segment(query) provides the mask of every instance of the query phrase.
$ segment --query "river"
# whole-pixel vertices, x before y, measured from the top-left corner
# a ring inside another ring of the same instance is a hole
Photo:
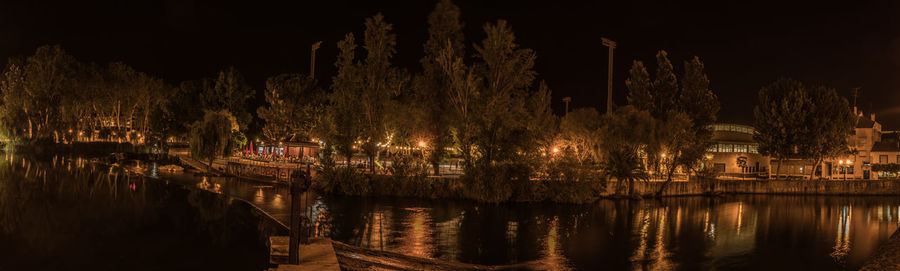
[[[310,203],[304,213],[313,214],[317,234],[348,244],[413,256],[484,265],[515,265],[525,269],[630,270],[854,270],[860,267],[900,225],[900,199],[884,197],[791,196],[745,195],[716,198],[700,197],[674,197],[661,200],[623,201],[607,200],[585,205],[547,204],[481,204],[462,201],[321,196],[311,194],[302,198]],[[286,188],[230,178],[208,178],[188,173],[167,174],[154,171],[152,164],[143,166],[161,182],[172,183],[243,199],[263,209],[281,221],[287,221],[291,201]],[[0,189],[12,182],[4,170],[23,168],[14,162],[7,167],[0,166]],[[125,209],[138,208],[144,213],[158,210],[129,206],[118,206]],[[10,206],[0,204],[0,212],[7,213]],[[42,163],[39,167],[55,167]]]

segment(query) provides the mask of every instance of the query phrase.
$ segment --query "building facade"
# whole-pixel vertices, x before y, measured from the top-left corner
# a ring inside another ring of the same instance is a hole
[[[746,125],[730,124],[716,124],[712,126],[714,144],[708,151],[706,165],[714,167],[719,173],[720,178],[782,177],[793,178],[809,178],[811,170],[815,170],[814,177],[834,180],[853,179],[871,180],[880,178],[895,177],[897,173],[873,172],[873,164],[900,164],[900,132],[883,132],[881,124],[876,121],[875,114],[865,115],[854,107],[854,113],[857,117],[857,122],[854,130],[848,139],[849,154],[826,160],[814,168],[811,161],[798,159],[774,160],[758,153],[758,144],[753,140],[754,128]]]

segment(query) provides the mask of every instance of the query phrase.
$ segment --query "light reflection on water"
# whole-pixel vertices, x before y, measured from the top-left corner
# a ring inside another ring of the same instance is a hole
[[[265,244],[259,236],[279,231],[278,227],[251,212],[252,208],[244,204],[233,204],[230,199],[194,189],[186,189],[124,172],[121,168],[111,167],[85,159],[59,156],[43,158],[27,158],[6,153],[0,164],[0,270],[92,270],[96,269],[127,270],[262,270],[267,264]]]
[[[524,263],[525,267],[537,269],[625,270],[853,270],[863,264],[900,224],[900,199],[880,197],[733,196],[722,198],[685,197],[638,201],[604,201],[587,205],[528,204],[483,204],[446,200],[439,201],[391,198],[325,197],[311,194],[303,196],[303,214],[311,213],[314,233],[346,243],[376,250],[391,251],[408,255],[469,263],[496,265]],[[193,182],[205,189],[245,199],[266,210],[281,221],[288,221],[291,200],[285,187],[220,178],[179,177],[181,182]]]
[[[590,206],[524,205],[506,205],[488,206],[458,202],[438,202],[398,199],[325,198],[326,216],[331,229],[324,234],[337,240],[377,250],[381,249],[410,255],[481,264],[512,264],[526,262],[541,269],[573,269],[654,270],[732,269],[743,270],[770,269],[854,269],[859,267],[898,226],[897,215],[900,202],[894,199],[876,198],[737,196],[723,199],[683,198],[638,202],[601,202]]]

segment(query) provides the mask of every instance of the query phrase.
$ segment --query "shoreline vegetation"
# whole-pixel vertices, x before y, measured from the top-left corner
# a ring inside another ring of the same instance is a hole
[[[241,152],[259,154],[278,160],[288,156],[311,158],[322,165],[315,188],[328,193],[355,195],[386,195],[468,199],[483,202],[529,201],[588,202],[612,195],[662,197],[674,186],[681,187],[675,176],[688,175],[690,180],[712,180],[717,173],[709,151],[720,106],[702,58],[659,50],[651,59],[633,59],[624,82],[627,104],[604,108],[582,107],[555,113],[553,91],[535,66],[539,54],[517,40],[513,26],[505,20],[478,22],[484,35],[479,40],[465,37],[460,8],[450,0],[440,0],[427,18],[427,31],[419,67],[399,66],[393,57],[417,46],[401,46],[390,19],[379,13],[360,21],[361,25],[338,42],[323,45],[337,49],[330,80],[293,71],[268,77],[263,88],[252,86],[234,66],[211,76],[172,84],[117,61],[105,65],[81,61],[58,45],[40,46],[32,55],[10,58],[0,78],[0,137],[29,143],[23,148],[40,155],[54,155],[58,152],[83,152],[97,154],[146,152],[165,162],[168,144],[188,145],[191,156],[212,166],[214,160]],[[759,154],[778,162],[776,173],[785,158],[811,161],[810,180],[823,160],[846,156],[856,148],[850,144],[855,118],[848,101],[831,88],[783,78],[759,89],[760,101],[753,113]],[[440,163],[458,159],[465,173],[458,179],[431,179],[426,176],[440,174]],[[369,174],[335,167],[335,158],[350,164],[353,157],[363,157]],[[279,148],[293,142],[317,145],[311,153],[288,153]],[[376,175],[376,166],[390,160],[389,177]],[[681,189],[700,193],[707,183],[691,183],[701,188]],[[96,141],[131,142],[121,145]],[[258,106],[252,97],[263,98]],[[665,181],[648,183],[651,178]]]
[[[635,182],[633,195],[617,193],[617,182],[601,180],[538,180],[528,179],[521,169],[513,166],[499,166],[484,172],[463,175],[457,178],[428,176],[425,170],[402,171],[393,169],[399,175],[368,174],[352,168],[330,166],[319,168],[310,188],[318,193],[331,195],[373,197],[403,197],[407,198],[464,200],[485,203],[542,203],[587,204],[606,199],[614,200],[687,196],[717,196],[737,194],[806,195],[875,196],[900,195],[900,179],[840,181],[826,180],[717,180],[677,182],[672,183],[643,181]],[[112,142],[79,142],[64,144],[49,144],[33,141],[10,141],[6,143],[6,150],[41,156],[46,155],[71,154],[104,157],[114,153],[123,153],[128,159],[151,160],[169,164],[180,164],[177,158],[165,155],[152,155],[146,146]],[[657,193],[664,184],[663,193]],[[201,172],[209,169],[200,167]],[[253,181],[262,181],[258,179],[247,179]]]

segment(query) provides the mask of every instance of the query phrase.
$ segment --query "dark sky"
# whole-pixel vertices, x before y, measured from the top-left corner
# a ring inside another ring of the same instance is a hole
[[[614,100],[619,106],[625,103],[624,79],[633,59],[644,60],[654,70],[654,55],[658,49],[667,50],[679,73],[684,60],[697,54],[705,63],[712,87],[721,100],[721,121],[750,123],[759,87],[785,75],[812,84],[826,84],[848,97],[852,87],[862,87],[858,105],[869,112],[874,111],[886,129],[900,129],[900,1],[867,2],[863,1],[813,1],[804,4],[793,1],[716,1],[681,3],[677,1],[617,1],[603,2],[571,1],[457,0],[463,15],[468,46],[483,39],[482,24],[500,19],[508,19],[521,45],[536,50],[538,57],[536,70],[554,91],[554,106],[561,114],[563,96],[573,96],[572,107],[594,106],[604,111],[607,64],[607,52],[599,40],[603,35],[619,42],[615,55]],[[416,72],[426,34],[426,17],[437,0],[399,1],[244,1],[240,2],[175,0],[167,1],[54,2],[40,1],[0,2],[0,59],[33,53],[37,45],[59,44],[83,62],[123,61],[137,69],[163,78],[169,83],[209,76],[230,65],[237,67],[257,89],[263,87],[264,78],[283,72],[308,72],[309,46],[313,41],[325,41],[319,53],[318,76],[322,80],[332,76],[337,41],[347,32],[362,33],[364,19],[381,11],[393,25],[400,42],[395,63]]]

